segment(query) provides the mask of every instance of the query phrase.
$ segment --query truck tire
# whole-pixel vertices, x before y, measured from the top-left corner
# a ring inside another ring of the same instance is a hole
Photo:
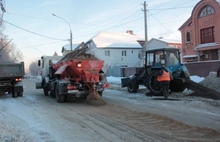
[[[98,93],[102,98],[103,91],[98,91]]]
[[[12,97],[15,98],[16,96],[15,95],[16,93],[13,89],[12,93]]]
[[[46,96],[48,96],[48,92],[49,90],[47,85],[45,85],[43,89],[45,97]]]
[[[17,92],[17,94],[20,98],[21,97],[23,96],[23,92]]]
[[[220,77],[220,65],[217,71],[217,77]]]
[[[53,98],[55,98],[55,94],[54,90],[50,90],[50,91],[49,95]]]
[[[139,87],[138,86],[137,82],[135,78],[133,78],[128,81],[127,90],[131,93],[136,93]]]
[[[65,101],[65,95],[61,94],[59,94],[59,84],[56,84],[55,89],[55,97],[56,95],[57,102],[62,103],[66,102]]]
[[[147,87],[153,95],[162,95],[161,85],[160,84],[157,80],[157,76],[156,71],[152,71],[149,75],[147,79]]]

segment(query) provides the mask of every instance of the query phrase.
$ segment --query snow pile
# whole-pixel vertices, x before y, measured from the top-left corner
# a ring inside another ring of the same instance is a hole
[[[194,76],[190,76],[190,79],[197,83],[198,83],[204,80],[204,77]]]
[[[210,72],[209,75],[210,76],[208,76],[202,81],[199,83],[202,84],[204,86],[208,87],[208,88],[216,90],[218,92],[220,92],[220,77],[217,77],[217,73],[215,72]]]
[[[111,76],[107,77],[107,79],[108,83],[112,84],[111,83],[117,84],[121,84],[121,78],[120,77],[116,77]]]

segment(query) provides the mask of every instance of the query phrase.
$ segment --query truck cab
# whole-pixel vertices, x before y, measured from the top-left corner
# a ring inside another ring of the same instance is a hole
[[[46,85],[49,81],[50,69],[51,65],[49,64],[54,63],[55,63],[59,61],[63,56],[42,56],[40,61],[39,59],[38,61],[39,71],[36,82],[36,89],[46,89],[45,86],[46,88],[45,83]]]

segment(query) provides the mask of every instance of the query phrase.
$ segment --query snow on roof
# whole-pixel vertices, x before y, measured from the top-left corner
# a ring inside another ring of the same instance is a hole
[[[157,47],[147,48],[147,51],[154,50],[167,49],[179,49],[177,47],[173,46],[164,46],[162,47]]]
[[[132,35],[128,33],[122,33],[104,32],[100,32],[92,38],[93,42],[95,43],[97,48],[142,48],[142,46],[136,41],[139,40],[144,40],[144,37],[139,35]]]
[[[186,55],[182,57],[184,58],[194,58],[199,56],[197,55],[193,54],[195,55]]]
[[[176,43],[181,44],[181,40],[171,39],[165,39],[161,38],[163,39],[156,39],[162,41],[166,43]]]
[[[197,45],[195,49],[203,48],[208,47],[214,46],[218,46],[219,45],[215,42],[211,42],[213,43],[209,43],[201,44]]]
[[[71,50],[70,44],[67,44],[62,47],[62,51],[65,50]],[[81,43],[75,43],[73,44],[72,45],[72,50],[73,50]]]

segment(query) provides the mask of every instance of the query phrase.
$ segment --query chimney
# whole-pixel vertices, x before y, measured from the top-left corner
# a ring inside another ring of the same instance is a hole
[[[131,30],[127,30],[126,33],[128,33],[132,35],[133,35],[133,31]]]

